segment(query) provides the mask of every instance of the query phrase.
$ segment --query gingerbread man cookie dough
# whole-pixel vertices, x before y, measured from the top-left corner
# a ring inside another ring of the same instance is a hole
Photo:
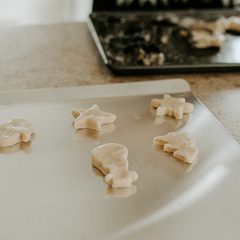
[[[129,164],[127,159],[128,153],[128,149],[124,146],[119,144],[113,143],[106,143],[108,144],[101,145],[93,149],[91,153],[92,164],[102,172],[105,176],[105,181],[114,188],[123,188],[130,187],[133,181],[137,180],[138,176],[136,172],[128,170]]]
[[[183,161],[188,163],[192,163],[196,158],[198,154],[199,150],[195,148],[196,141],[193,139],[189,139],[189,135],[190,135],[188,132],[180,133],[173,132],[166,135],[162,136],[155,137],[152,142],[157,145],[160,145],[164,147],[164,151],[169,152],[173,152],[173,156]]]
[[[71,112],[74,118],[75,118],[74,127],[77,129],[87,128],[96,130],[100,131],[101,129],[101,125],[114,122],[116,118],[116,117],[114,114],[101,111],[98,105],[94,104],[91,108],[87,109],[73,109]]]
[[[177,119],[182,119],[184,113],[188,113],[193,112],[194,108],[194,105],[185,101],[185,98],[177,98],[171,97],[171,96],[166,94],[166,95],[162,96],[165,98],[161,99],[152,99],[151,104],[152,107],[157,108],[156,115],[159,116],[165,116],[163,115],[173,116]]]
[[[28,142],[30,139],[35,129],[33,124],[26,120],[21,118],[14,118],[8,122],[1,125],[0,128],[0,147],[6,147],[14,145],[20,142]]]

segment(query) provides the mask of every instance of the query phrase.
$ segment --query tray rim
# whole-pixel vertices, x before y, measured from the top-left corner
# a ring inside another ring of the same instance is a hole
[[[185,79],[179,78],[172,79],[154,80],[147,81],[143,81],[120,83],[79,86],[72,87],[54,88],[30,89],[25,90],[5,91],[0,91],[0,106],[4,105],[22,103],[27,103],[30,101],[38,102],[39,101],[60,101],[76,99],[103,98],[101,97],[115,97],[132,96],[161,94],[168,93],[172,93],[189,92],[191,91],[189,83]]]

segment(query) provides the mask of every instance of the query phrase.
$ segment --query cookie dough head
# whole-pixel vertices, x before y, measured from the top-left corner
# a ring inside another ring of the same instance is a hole
[[[97,147],[92,150],[92,155],[91,153],[92,159],[92,164],[96,167],[105,175],[109,174],[112,169],[123,167],[128,168],[128,162],[127,158],[128,154],[128,150],[125,146],[118,144],[113,143],[109,143]]]
[[[31,135],[34,131],[34,125],[28,121],[24,119],[20,118],[14,118],[8,122],[1,125],[0,128],[0,147],[6,147],[14,145],[19,142],[27,142],[30,140],[31,136]]]
[[[113,143],[108,143],[97,147],[93,149],[91,154],[92,160],[92,164],[100,170],[105,176],[105,181],[109,184],[114,188],[130,187],[133,181],[137,180],[138,177],[136,172],[130,172],[128,169],[129,163],[127,159],[128,153],[128,149],[124,146],[119,144]]]

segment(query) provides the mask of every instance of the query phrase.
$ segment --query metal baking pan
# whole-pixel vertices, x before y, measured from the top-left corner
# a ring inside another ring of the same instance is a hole
[[[240,146],[207,109],[191,92],[188,83],[181,79],[80,87],[9,92],[0,92],[0,120],[1,124],[16,116],[25,118],[35,125],[35,133],[30,142],[0,149],[0,231],[1,239],[15,240],[70,239],[127,239],[136,240],[147,239],[239,239],[240,197],[240,166],[239,162]],[[108,142],[113,142],[125,145],[129,151],[129,169],[138,173],[139,178],[131,188],[114,190],[107,185],[101,173],[91,165],[90,152],[95,147]],[[199,150],[198,159],[192,164],[187,164],[174,158],[172,154],[166,153],[152,145],[153,138],[174,131],[181,132],[190,131],[190,137],[196,140],[196,146]],[[113,124],[105,125],[101,132],[74,129],[71,108],[90,108],[95,102],[103,110],[116,114],[117,118]],[[194,112],[179,120],[170,117],[156,118],[150,104],[152,98],[161,98],[166,92],[176,97],[184,97],[195,106]]]
[[[196,49],[190,46],[188,41],[177,33],[178,25],[169,23],[169,18],[174,18],[181,19],[187,16],[197,19],[201,19],[207,21],[214,21],[223,16],[227,17],[234,16],[239,16],[239,10],[200,10],[168,11],[147,11],[141,12],[137,11],[133,12],[126,11],[122,12],[118,11],[97,11],[92,13],[89,17],[88,24],[89,28],[104,62],[114,73],[123,75],[138,74],[180,73],[187,72],[206,72],[239,71],[240,67],[240,56],[239,52],[240,46],[240,37],[239,33],[234,32],[225,32],[226,40],[220,48]],[[138,61],[139,49],[143,45],[147,51],[152,51],[163,52],[165,56],[165,61],[161,66],[153,62],[150,66],[146,66],[140,61]],[[158,42],[164,32],[168,32],[170,41],[165,45]],[[149,40],[143,40],[144,36],[148,36]]]

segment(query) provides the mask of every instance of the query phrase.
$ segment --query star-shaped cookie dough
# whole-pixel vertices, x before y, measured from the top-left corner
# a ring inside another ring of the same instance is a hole
[[[100,131],[101,129],[101,125],[114,122],[116,118],[116,117],[114,114],[101,111],[97,104],[94,104],[91,108],[87,109],[73,109],[71,112],[74,118],[75,118],[74,127],[77,129],[87,128],[96,130]]]
[[[166,94],[162,100],[160,99],[152,99],[151,104],[151,106],[157,108],[156,115],[159,116],[165,116],[163,115],[173,116],[177,119],[182,119],[183,115],[183,113],[188,113],[193,111],[194,109],[194,105],[190,103],[186,102],[185,103],[185,98],[178,98],[170,97],[172,96]]]

